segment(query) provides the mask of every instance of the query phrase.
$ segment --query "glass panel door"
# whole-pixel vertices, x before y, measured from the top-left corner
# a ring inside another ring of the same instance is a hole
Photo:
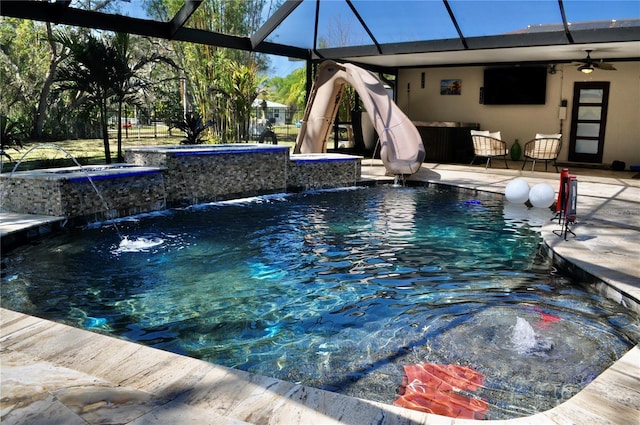
[[[597,140],[576,139],[575,152],[579,154],[598,154],[598,145]]]
[[[606,119],[608,102],[609,82],[576,82],[574,88],[571,129],[568,159],[573,162],[602,163]]]

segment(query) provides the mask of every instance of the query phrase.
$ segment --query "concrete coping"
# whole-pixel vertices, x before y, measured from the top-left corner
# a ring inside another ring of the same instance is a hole
[[[307,153],[303,154],[292,154],[289,159],[298,163],[309,162],[339,162],[356,161],[364,158],[361,156],[352,155],[336,153]]]
[[[136,166],[131,164],[118,163],[107,165],[79,166],[20,171],[13,173],[6,173],[0,174],[0,178],[9,180],[10,178],[31,179],[54,181],[63,181],[76,182],[90,180],[99,180],[119,178],[158,173],[162,171],[160,168]]]
[[[148,153],[152,152],[157,153],[170,154],[175,157],[178,156],[191,156],[248,153],[288,152],[290,147],[281,145],[249,144],[240,144],[193,145],[156,146],[150,147],[136,147],[130,148],[126,151],[133,153],[140,152]]]

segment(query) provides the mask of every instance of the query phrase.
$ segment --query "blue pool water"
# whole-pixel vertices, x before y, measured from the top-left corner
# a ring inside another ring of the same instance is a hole
[[[432,187],[414,188],[378,187],[274,196],[198,206],[119,221],[118,228],[127,238],[122,244],[111,227],[97,227],[69,233],[11,251],[2,262],[2,306],[220,364],[368,399],[392,404],[402,381],[403,365],[428,362],[466,366],[485,375],[484,385],[477,394],[489,403],[488,419],[512,418],[546,410],[571,397],[640,340],[639,318],[615,303],[589,292],[557,272],[540,253],[539,223],[550,218],[550,212],[505,203],[502,196]]]

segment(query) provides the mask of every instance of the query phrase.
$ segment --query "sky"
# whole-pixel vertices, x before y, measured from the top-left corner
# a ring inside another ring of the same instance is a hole
[[[299,60],[291,60],[288,58],[279,56],[269,55],[269,57],[271,60],[270,77],[274,76],[285,77],[297,69],[305,66],[307,62]]]

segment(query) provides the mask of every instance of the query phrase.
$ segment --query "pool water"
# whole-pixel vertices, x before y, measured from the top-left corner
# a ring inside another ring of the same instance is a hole
[[[551,212],[507,204],[502,196],[435,187],[406,188],[380,187],[279,195],[191,207],[122,220],[117,225],[126,239],[123,243],[109,226],[74,231],[13,250],[2,259],[2,306],[220,364],[375,401],[393,403],[403,381],[403,366],[424,363],[452,364],[471,368],[484,376],[483,386],[472,395],[488,403],[487,419],[513,418],[547,410],[574,395],[640,340],[640,322],[636,315],[559,274],[540,253],[540,223],[550,218]]]

